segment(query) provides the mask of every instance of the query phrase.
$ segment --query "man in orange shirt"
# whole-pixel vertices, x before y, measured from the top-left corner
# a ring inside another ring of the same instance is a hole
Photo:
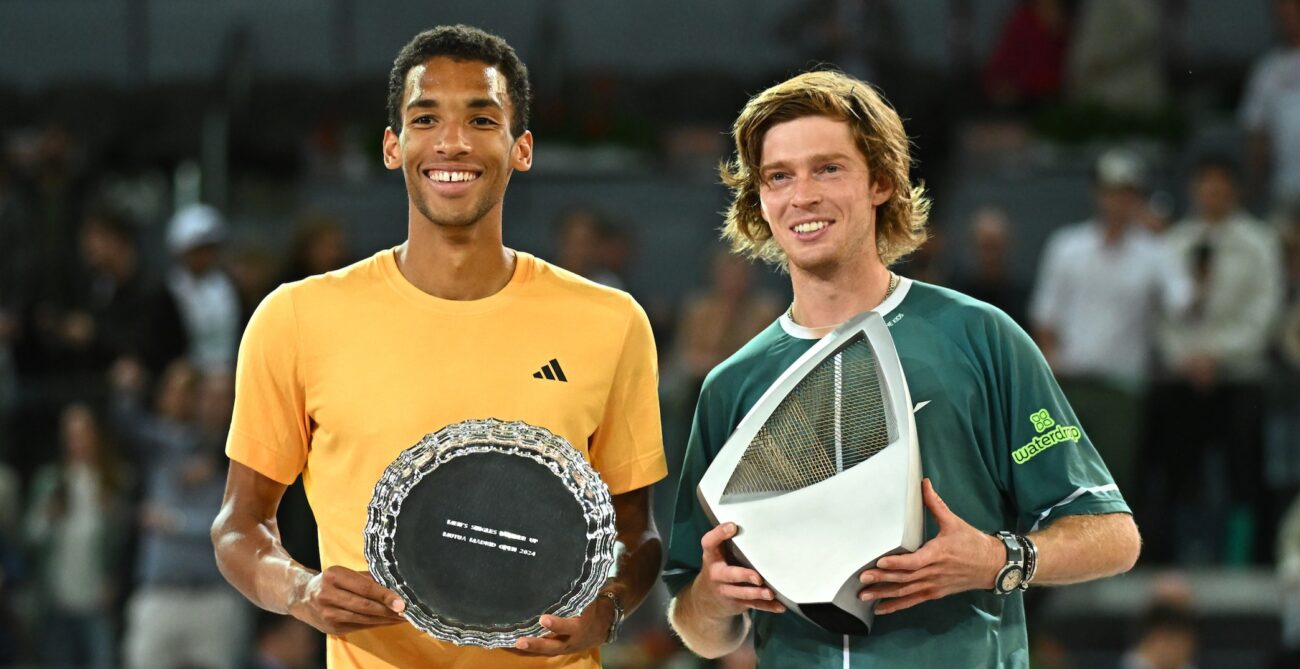
[[[534,139],[526,127],[530,98],[526,69],[503,39],[473,28],[452,25],[420,33],[399,53],[389,79],[389,126],[383,137],[385,167],[403,170],[408,194],[408,240],[349,267],[282,286],[265,299],[251,320],[240,350],[235,414],[226,453],[232,458],[225,499],[212,531],[221,572],[254,603],[268,610],[291,614],[328,634],[327,654],[330,667],[597,667],[599,646],[614,634],[622,614],[641,602],[657,576],[663,550],[652,518],[649,486],[666,474],[659,420],[655,351],[646,314],[626,293],[606,288],[502,244],[502,204],[510,176],[531,166]],[[541,617],[549,635],[519,640],[514,651],[454,646],[427,635],[403,620],[404,601],[371,579],[362,550],[366,511],[375,483],[392,459],[426,435],[454,422],[487,417],[528,422],[562,436],[588,459],[609,486],[617,515],[617,537],[625,547],[600,597],[576,618]],[[274,513],[287,486],[300,474],[318,522],[322,572],[295,563],[280,544]]]

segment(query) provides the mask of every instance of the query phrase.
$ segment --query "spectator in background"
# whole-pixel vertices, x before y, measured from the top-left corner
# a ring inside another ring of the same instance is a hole
[[[1286,305],[1278,335],[1277,352],[1283,364],[1277,367],[1275,377],[1283,380],[1274,387],[1276,403],[1268,418],[1267,438],[1273,446],[1269,465],[1275,464],[1277,451],[1283,452],[1285,465],[1276,468],[1292,474],[1290,482],[1294,483],[1296,451],[1294,445],[1300,441],[1300,417],[1294,409],[1300,396],[1300,204],[1295,209],[1283,212],[1281,232],[1286,261],[1285,266]],[[1280,522],[1275,545],[1276,562],[1281,589],[1281,626],[1282,650],[1273,666],[1277,669],[1289,669],[1300,666],[1300,495],[1294,495]]]
[[[1281,587],[1281,642],[1284,650],[1300,658],[1300,497],[1297,497],[1290,505],[1282,519],[1276,540],[1276,560],[1278,577]]]
[[[277,286],[283,269],[279,255],[267,247],[254,243],[245,243],[237,246],[231,251],[226,265],[226,269],[235,286],[241,307],[240,332],[251,318],[253,309]]]
[[[666,450],[669,455],[671,488],[656,503],[664,507],[664,524],[671,522],[671,502],[674,497],[679,463],[688,437],[703,381],[709,372],[781,315],[781,303],[775,295],[753,288],[754,268],[747,259],[720,249],[712,256],[709,281],[704,290],[688,297],[681,309],[664,373],[661,396]]]
[[[0,451],[0,666],[16,665],[18,661],[20,630],[24,629],[13,604],[16,587],[22,580],[23,564],[20,548],[22,544],[20,526],[20,489],[17,475],[4,461],[2,448]],[[0,424],[0,436],[5,427]]]
[[[1134,644],[1122,657],[1119,665],[1120,669],[1194,669],[1197,643],[1197,630],[1195,617],[1190,608],[1176,604],[1157,601],[1144,610],[1138,624],[1138,636]]]
[[[1249,134],[1248,154],[1250,158],[1249,184],[1271,184],[1269,195],[1273,207],[1280,208],[1300,206],[1300,0],[1273,0],[1282,43],[1257,62],[1251,72],[1240,109],[1240,121]]]
[[[1068,40],[1068,11],[1064,0],[1021,0],[1011,11],[1002,25],[998,39],[985,66],[982,79],[986,96],[998,107],[1020,108],[1058,99],[1062,88],[1065,57]]]
[[[229,275],[221,266],[221,250],[226,237],[226,225],[220,213],[209,205],[195,204],[179,209],[170,221],[167,236],[167,246],[177,261],[167,275],[167,285],[177,303],[188,334],[188,356],[199,369],[225,372],[232,369],[242,323],[242,311],[237,288]]]
[[[31,218],[27,221],[26,232],[33,255],[31,263],[34,295],[38,312],[46,305],[67,304],[74,275],[70,271],[69,259],[76,257],[76,240],[77,228],[90,188],[83,148],[66,127],[52,122],[37,132],[17,161],[22,178],[22,188]]]
[[[1098,158],[1094,178],[1096,218],[1055,231],[1047,241],[1030,304],[1033,335],[1056,374],[1065,393],[1122,492],[1132,496],[1143,400],[1153,338],[1159,314],[1166,310],[1180,311],[1190,299],[1188,282],[1169,259],[1161,242],[1137,224],[1145,205],[1146,167],[1135,154],[1114,148]]]
[[[298,223],[288,250],[288,255],[280,283],[287,283],[341,268],[353,262],[349,246],[343,219],[336,215],[316,212],[305,215]]]
[[[0,153],[0,463],[5,462],[10,446],[10,418],[17,401],[17,373],[14,352],[15,345],[22,336],[24,315],[32,297],[30,293],[34,279],[34,254],[29,247],[31,236],[25,228],[29,218],[12,177],[12,172],[4,156]]]
[[[672,337],[675,328],[676,306],[673,297],[660,290],[646,291],[643,286],[632,282],[632,267],[636,259],[636,231],[625,220],[623,224],[609,223],[605,228],[600,248],[601,265],[606,271],[605,277],[609,284],[621,286],[638,301],[646,312],[651,324],[652,332],[662,355],[666,355],[670,349]]]
[[[1114,112],[1148,115],[1158,112],[1167,102],[1168,92],[1162,62],[1160,8],[1155,0],[1087,0],[1083,5],[1068,57],[1070,97],[1078,102],[1094,104]]]
[[[129,601],[125,656],[128,668],[170,667],[187,664],[214,669],[234,669],[244,661],[248,614],[244,599],[220,576],[207,532],[220,506],[224,488],[224,457],[222,453],[233,402],[233,384],[231,376],[214,371],[203,377],[186,361],[177,361],[168,368],[158,385],[154,414],[144,411],[138,398],[143,387],[143,370],[126,362],[113,368],[114,410],[119,428],[143,475],[145,487],[138,518],[141,536],[137,572],[137,588]]]
[[[1292,304],[1284,314],[1280,339],[1280,346],[1283,357],[1293,369],[1300,369],[1300,304]]]
[[[20,502],[21,492],[20,481],[15,471],[0,457],[0,543],[15,548],[19,542],[22,506]]]
[[[598,211],[586,206],[577,206],[564,211],[558,218],[555,225],[557,243],[556,264],[597,283],[619,289],[625,289],[620,277],[604,264],[606,257],[606,241],[609,235],[610,225]]]
[[[673,364],[690,378],[693,389],[692,403],[705,376],[718,364],[734,353],[755,335],[773,322],[781,313],[780,303],[775,295],[753,289],[753,268],[748,260],[720,249],[713,255],[710,282],[705,291],[688,298],[683,308],[674,342]]]
[[[971,257],[969,266],[954,280],[952,288],[1001,309],[1026,330],[1030,327],[1026,313],[1029,294],[1028,287],[1013,273],[1011,251],[1013,242],[1011,224],[1004,210],[997,207],[986,206],[977,210],[972,217],[968,227]]]
[[[1300,201],[1284,215],[1281,233],[1285,255],[1285,304],[1278,344],[1280,355],[1290,366],[1293,371],[1300,372]]]
[[[88,272],[80,289],[77,307],[63,316],[63,336],[68,345],[81,351],[96,372],[102,372],[115,360],[124,356],[138,358],[154,373],[160,372],[168,363],[184,354],[188,341],[177,303],[167,291],[144,276],[137,250],[134,225],[122,214],[106,209],[89,213],[81,227],[81,256]]]
[[[19,664],[24,628],[23,622],[19,617],[12,602],[15,589],[21,578],[20,559],[16,548],[0,539],[0,666],[10,666]]]
[[[62,459],[39,470],[34,478],[26,523],[27,537],[31,547],[38,609],[36,629],[41,631],[38,659],[49,666],[86,666],[100,669],[116,666],[117,602],[123,591],[119,578],[126,550],[129,524],[131,474],[112,450],[94,413],[84,403],[65,407],[60,420]]]
[[[1237,167],[1226,157],[1213,156],[1200,161],[1192,177],[1190,195],[1195,207],[1194,213],[1171,230],[1165,239],[1176,261],[1181,262],[1193,283],[1193,300],[1181,320],[1167,320],[1161,332],[1160,347],[1166,366],[1199,387],[1213,386],[1216,380],[1258,379],[1266,366],[1265,354],[1271,329],[1284,296],[1284,277],[1280,241],[1274,231],[1240,207]]]
[[[947,233],[943,227],[931,224],[926,231],[926,239],[913,253],[898,261],[897,271],[906,273],[909,278],[940,286],[948,286],[951,282],[951,265],[946,254],[947,242]]]
[[[70,262],[76,257],[64,261],[68,285],[65,297],[59,302],[48,300],[42,303],[39,315],[33,322],[23,357],[39,356],[43,369],[74,376],[79,386],[89,373],[98,382],[106,366],[121,356],[135,357],[148,353],[157,370],[173,357],[184,352],[186,337],[175,302],[143,276],[136,247],[134,225],[122,215],[109,209],[96,209],[85,215],[78,233],[81,263]]]
[[[600,244],[600,264],[615,280],[639,300],[641,299],[639,292],[630,287],[629,274],[633,259],[634,234],[625,226],[612,223],[607,223],[604,228]]]
[[[1184,561],[1226,560],[1239,563],[1252,555],[1251,521],[1264,518],[1262,465],[1263,381],[1268,368],[1268,346],[1283,298],[1281,255],[1275,233],[1239,207],[1236,168],[1227,158],[1211,157],[1200,162],[1191,178],[1192,214],[1169,232],[1166,239],[1170,255],[1192,281],[1192,301],[1184,313],[1164,317],[1156,339],[1164,373],[1152,392],[1150,453],[1145,471],[1163,476],[1165,485],[1147,488],[1164,492],[1148,510],[1154,514],[1147,537],[1151,557]],[[1227,472],[1227,501],[1205,499],[1205,490],[1221,489],[1205,482],[1221,472]],[[1225,522],[1232,521],[1230,536],[1225,533]],[[1272,538],[1260,532],[1265,547]]]

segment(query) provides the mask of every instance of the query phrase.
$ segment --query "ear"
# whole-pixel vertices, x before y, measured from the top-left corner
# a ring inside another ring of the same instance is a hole
[[[870,198],[873,206],[880,206],[889,200],[894,193],[895,189],[892,181],[882,178],[877,178],[872,181],[870,194]]]
[[[391,127],[387,127],[384,132],[382,144],[383,162],[385,167],[390,170],[394,170],[401,169],[402,165],[401,154],[401,143],[400,136],[395,133]]]
[[[512,168],[518,171],[527,171],[531,168],[533,157],[533,137],[530,131],[525,131],[520,137],[515,140],[511,150],[511,164]]]

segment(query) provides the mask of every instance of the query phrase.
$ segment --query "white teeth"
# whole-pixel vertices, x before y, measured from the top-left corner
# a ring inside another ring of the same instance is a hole
[[[429,173],[432,180],[436,182],[460,182],[473,180],[479,176],[476,173],[464,171],[455,171],[433,170]]]
[[[828,226],[830,222],[823,220],[822,221],[818,221],[803,223],[795,226],[793,229],[796,233],[804,234],[814,232],[822,229]]]

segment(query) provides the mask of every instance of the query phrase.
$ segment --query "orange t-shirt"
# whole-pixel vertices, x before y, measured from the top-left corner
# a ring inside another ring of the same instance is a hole
[[[628,294],[603,287],[521,252],[508,286],[488,298],[469,301],[442,300],[422,292],[402,277],[392,248],[342,270],[282,286],[264,300],[249,323],[239,353],[236,406],[227,451],[229,457],[285,485],[301,476],[318,525],[322,565],[368,570],[363,553],[363,528],[375,483],[396,455],[444,426],[474,417],[520,420],[560,435],[586,456],[615,495],[650,485],[666,475],[658,402],[655,347],[645,313]],[[329,667],[598,667],[596,650],[558,658],[536,658],[442,642],[406,623],[327,638]],[[560,362],[565,380],[534,376],[553,360]]]

